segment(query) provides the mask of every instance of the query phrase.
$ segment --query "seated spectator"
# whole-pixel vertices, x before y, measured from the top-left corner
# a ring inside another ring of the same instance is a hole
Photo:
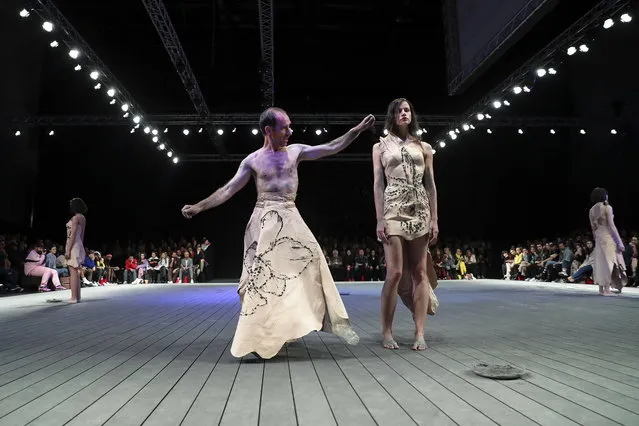
[[[332,275],[335,281],[343,281],[345,278],[345,271],[342,258],[339,254],[339,252],[336,248],[332,251],[332,255],[329,259],[328,264]]]
[[[169,272],[170,260],[168,256],[167,252],[163,251],[160,257],[158,267],[159,265],[159,282],[166,283],[171,281],[169,277]]]
[[[131,254],[128,258],[125,264],[124,277],[124,283],[132,283],[135,281],[137,272],[137,260]]]
[[[81,266],[80,271],[82,275],[82,280],[84,285],[88,286],[92,286],[96,285],[94,279],[97,277],[95,259],[95,254],[91,251],[87,251],[87,254]]]
[[[48,284],[50,279],[52,280],[56,290],[67,290],[61,285],[57,271],[55,269],[51,269],[44,266],[46,256],[43,253],[43,245],[39,242],[32,251],[30,251],[25,260],[24,269],[25,276],[30,276],[41,277],[41,282],[39,290],[43,292],[47,292],[50,291]]]
[[[57,246],[52,246],[47,254],[45,258],[45,265],[47,268],[54,269],[58,272],[58,276],[61,277],[65,276],[69,276],[68,268],[57,267],[58,260],[57,259]]]
[[[363,249],[360,249],[354,259],[353,275],[355,280],[365,281],[367,280],[368,264],[368,260]]]
[[[140,260],[137,265],[137,272],[138,282],[144,282],[148,268],[149,268],[149,263],[146,257],[145,253],[140,253]]]
[[[380,281],[380,274],[379,259],[377,255],[375,250],[371,250],[370,254],[368,257],[368,268],[367,275],[370,280],[376,281]]]
[[[23,288],[18,285],[18,271],[11,268],[11,262],[10,262],[5,249],[5,242],[4,238],[0,238],[0,283],[4,284],[4,288],[8,291],[18,293],[23,291]]]
[[[189,281],[193,282],[193,260],[190,256],[190,254],[188,251],[184,251],[184,257],[180,263],[179,282],[182,283],[184,282],[184,276],[188,276]]]
[[[148,278],[151,283],[157,283],[160,266],[159,264],[160,260],[157,256],[156,252],[152,252],[151,256],[148,260]]]

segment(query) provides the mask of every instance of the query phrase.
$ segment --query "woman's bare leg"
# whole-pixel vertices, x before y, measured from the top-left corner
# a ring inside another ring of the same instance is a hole
[[[81,295],[80,294],[80,273],[79,269],[69,266],[70,275],[70,282],[71,296],[70,303],[76,303],[80,302]]]
[[[398,297],[397,292],[400,281],[402,277],[403,259],[403,240],[399,237],[395,236],[391,236],[388,243],[384,244],[384,248],[387,268],[386,276],[381,295],[381,317],[383,341],[383,346],[388,349],[398,349],[399,347],[392,335],[392,325]]]
[[[414,292],[413,299],[413,303],[415,328],[415,341],[412,348],[414,350],[423,350],[427,349],[424,337],[427,312],[430,293],[428,286],[430,285],[427,275],[427,270],[428,238],[426,236],[407,242],[407,251],[409,263],[409,269],[413,283],[413,288]]]

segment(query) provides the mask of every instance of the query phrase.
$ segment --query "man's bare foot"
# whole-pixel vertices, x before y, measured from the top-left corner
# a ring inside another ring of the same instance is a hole
[[[412,347],[412,350],[422,351],[428,349],[428,347],[423,337],[416,337],[415,341]]]

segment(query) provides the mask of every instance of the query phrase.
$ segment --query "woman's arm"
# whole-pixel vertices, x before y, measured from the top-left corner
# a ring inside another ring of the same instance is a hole
[[[618,231],[614,222],[614,215],[612,207],[608,204],[605,208],[605,212],[606,220],[611,231],[614,240],[618,250],[623,252],[625,248],[622,241]]]
[[[71,220],[71,232],[69,240],[65,249],[65,258],[69,259],[70,257],[70,252],[72,247],[74,246],[78,231],[78,216],[74,215]]]
[[[373,161],[374,183],[374,200],[377,223],[377,227],[376,231],[378,239],[384,243],[388,243],[385,226],[384,217],[384,197],[385,185],[384,168],[381,161],[381,156],[380,143],[376,143],[373,147],[372,153]]]

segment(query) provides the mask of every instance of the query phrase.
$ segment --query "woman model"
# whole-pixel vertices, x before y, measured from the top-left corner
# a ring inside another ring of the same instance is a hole
[[[65,255],[69,269],[71,293],[70,303],[76,303],[80,302],[80,282],[81,266],[86,256],[83,242],[86,225],[86,219],[84,215],[87,211],[87,207],[83,200],[79,198],[75,198],[70,201],[70,210],[73,215],[66,225],[67,232],[66,251]]]
[[[593,279],[599,287],[599,294],[609,296],[613,294],[610,290],[611,285],[621,294],[622,289],[627,283],[626,269],[623,254],[625,248],[614,222],[613,208],[608,204],[608,192],[603,188],[595,188],[591,194],[591,202],[594,204],[589,211],[589,218],[595,242],[593,253]]]
[[[428,249],[429,243],[434,242],[438,237],[437,196],[433,173],[433,151],[431,146],[417,138],[418,124],[411,103],[402,97],[391,102],[387,111],[385,128],[389,133],[373,146],[374,194],[377,222],[377,237],[384,245],[387,272],[381,299],[381,315],[383,346],[388,349],[399,349],[392,333],[392,325],[398,295],[413,314],[416,329],[412,350],[427,350],[424,336],[426,313],[433,314],[438,303],[432,290],[437,284],[435,271]]]

